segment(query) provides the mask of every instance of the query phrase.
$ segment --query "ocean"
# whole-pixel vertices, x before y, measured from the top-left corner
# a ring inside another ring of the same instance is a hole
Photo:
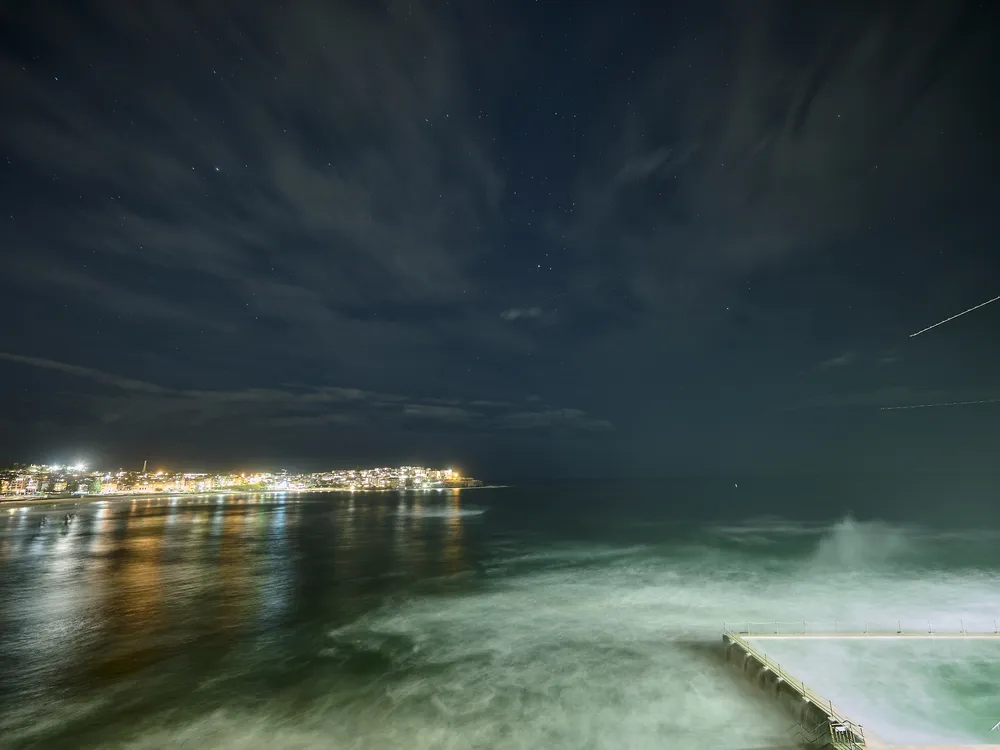
[[[858,479],[843,483],[792,479],[642,482],[568,482],[428,493],[272,494],[0,505],[0,748],[29,748],[468,749],[766,748],[788,746],[792,722],[721,661],[721,630],[748,622],[879,629],[992,630],[1000,613],[1000,535],[989,499],[961,498],[981,511],[963,514],[957,497],[930,502],[931,489]],[[989,742],[1000,715],[1000,640],[909,641],[774,641],[763,644],[770,654],[878,736],[896,742]]]

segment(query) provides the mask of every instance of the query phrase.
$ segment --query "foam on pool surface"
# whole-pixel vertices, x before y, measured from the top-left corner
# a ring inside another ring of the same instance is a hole
[[[1000,720],[1000,640],[968,639],[750,639],[759,649],[814,690],[832,701],[839,710],[886,742],[901,745],[973,745],[1000,741],[1000,730],[991,730]]]

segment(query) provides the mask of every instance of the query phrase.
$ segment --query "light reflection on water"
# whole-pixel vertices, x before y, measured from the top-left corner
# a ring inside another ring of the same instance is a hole
[[[309,496],[281,493],[273,495],[149,498],[33,505],[0,510],[0,704],[13,708],[0,719],[0,731],[31,736],[35,728],[49,726],[39,717],[61,706],[90,705],[90,697],[131,685],[142,688],[97,711],[103,723],[114,723],[114,718],[161,708],[155,704],[218,679],[211,667],[292,638],[323,638],[327,630],[363,613],[391,588],[388,582],[453,573],[462,566],[461,516],[427,530],[419,516],[396,514],[397,504],[419,509],[421,501],[394,495]],[[70,707],[63,731],[48,737],[53,742],[67,741],[75,728],[96,731],[88,723],[87,712]],[[295,647],[285,642],[282,653],[295,653]],[[448,501],[460,508],[457,492]]]

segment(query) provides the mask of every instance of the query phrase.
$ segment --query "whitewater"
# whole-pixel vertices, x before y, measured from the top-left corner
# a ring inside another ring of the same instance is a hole
[[[512,526],[490,522],[495,511],[480,494],[474,507],[410,499],[371,507],[325,506],[313,498],[277,503],[125,507],[102,517],[91,505],[77,511],[94,522],[63,534],[33,531],[13,513],[0,523],[0,558],[8,562],[0,576],[5,633],[1,651],[9,664],[60,660],[57,643],[86,659],[99,645],[100,614],[64,590],[99,578],[108,559],[91,554],[96,544],[109,556],[117,546],[153,580],[121,578],[140,599],[154,583],[178,598],[155,605],[165,622],[120,631],[120,639],[142,639],[135,649],[162,649],[162,664],[127,670],[100,685],[61,686],[60,669],[21,678],[3,697],[14,707],[0,719],[4,747],[71,746],[71,736],[91,747],[361,748],[760,748],[788,746],[792,721],[742,680],[720,659],[723,624],[780,622],[839,623],[841,627],[992,630],[1000,611],[1000,533],[984,529],[944,530],[847,517],[825,524],[772,517],[643,528],[632,540],[618,532],[613,541],[559,539],[526,523]],[[898,743],[989,742],[991,726],[1000,719],[1000,641],[870,642],[775,641],[764,644],[768,653],[879,736]],[[206,635],[204,601],[239,606],[252,625],[226,620],[231,638],[212,663],[197,665],[189,654]],[[227,549],[248,552],[232,565],[239,601],[210,582]],[[41,607],[69,628],[49,634],[27,630]],[[10,572],[31,559],[31,580],[14,581]],[[85,534],[76,550],[65,551],[74,533]],[[334,611],[313,596],[339,601]],[[143,704],[133,697],[144,691],[153,697]]]

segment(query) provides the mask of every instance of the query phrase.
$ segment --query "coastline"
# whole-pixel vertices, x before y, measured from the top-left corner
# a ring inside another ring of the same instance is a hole
[[[450,487],[419,489],[410,488],[366,489],[334,488],[312,488],[285,490],[234,490],[230,489],[196,492],[135,493],[55,496],[0,496],[0,506],[39,505],[47,503],[58,505],[145,499],[186,498],[194,498],[214,496],[254,495],[335,493],[354,494],[396,493],[401,495],[413,493],[427,494],[443,492],[457,492],[480,489],[498,489],[509,485],[479,485],[468,487]]]

